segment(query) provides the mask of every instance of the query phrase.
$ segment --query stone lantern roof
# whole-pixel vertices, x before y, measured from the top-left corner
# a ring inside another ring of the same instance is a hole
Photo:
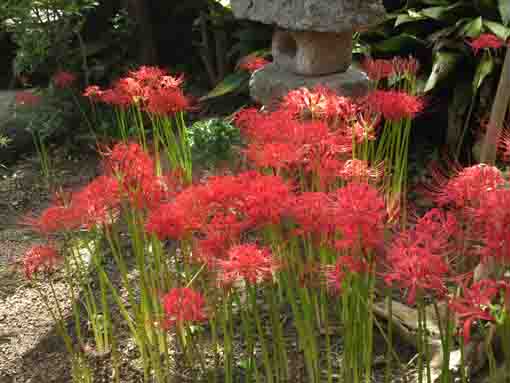
[[[231,0],[231,6],[235,17],[279,26],[284,29],[298,31],[327,32],[341,33],[360,30],[382,21],[385,11],[381,0]]]

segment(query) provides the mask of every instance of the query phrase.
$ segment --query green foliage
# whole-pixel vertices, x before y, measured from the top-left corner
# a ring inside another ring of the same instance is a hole
[[[375,31],[371,31],[362,35],[362,40],[369,45],[371,53],[375,55],[398,54],[411,53],[420,57],[433,57],[433,61],[429,65],[430,71],[425,82],[425,92],[431,91],[438,86],[452,86],[456,83],[455,78],[459,71],[471,71],[473,78],[478,78],[472,82],[476,90],[480,87],[486,75],[489,65],[483,55],[475,56],[466,42],[470,39],[478,37],[481,33],[492,33],[505,41],[510,35],[510,29],[507,25],[510,19],[510,4],[507,0],[487,1],[461,0],[454,2],[441,0],[417,0],[410,2],[401,9],[389,15],[387,22]]]
[[[36,105],[17,105],[12,123],[25,129],[31,132],[31,134],[45,140],[59,136],[67,132],[71,122],[76,119],[78,111],[72,98],[53,88],[49,88],[37,91],[40,96],[40,102]],[[75,132],[79,130],[75,128]]]
[[[70,44],[80,33],[89,12],[100,4],[95,0],[6,0],[0,4],[0,20],[6,29],[11,32],[18,47],[17,56],[15,62],[15,70],[17,74],[24,73],[32,73],[47,65],[51,68],[68,66],[70,61],[76,61],[77,52],[69,49]]]
[[[236,153],[235,148],[240,146],[241,142],[241,138],[239,130],[229,122],[216,118],[195,122],[189,131],[192,150],[192,154],[194,161],[204,164],[209,167],[213,167],[221,162],[232,160]]]
[[[485,85],[493,86],[487,80],[490,76],[499,74],[503,58],[500,51],[484,51],[475,54],[467,42],[485,33],[495,34],[504,42],[510,35],[510,2],[506,0],[414,0],[401,3],[402,8],[389,14],[386,22],[374,30],[361,34],[360,41],[366,45],[364,51],[374,56],[403,55],[411,54],[419,58],[422,65],[422,77],[419,83],[422,91],[426,93],[437,91],[449,95],[449,122],[448,143],[457,147],[458,154],[469,124],[474,107],[477,102],[481,88]],[[496,90],[491,88],[490,94]],[[478,111],[484,113],[488,111]]]

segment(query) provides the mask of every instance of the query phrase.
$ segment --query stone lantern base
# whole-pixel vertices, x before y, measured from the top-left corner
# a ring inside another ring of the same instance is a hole
[[[296,74],[288,71],[274,63],[270,63],[258,71],[254,72],[250,80],[250,94],[253,99],[260,104],[273,107],[284,96],[290,91],[302,87],[313,88],[318,85],[322,85],[336,92],[337,94],[350,97],[360,97],[366,95],[369,89],[369,80],[365,73],[355,68],[351,65],[345,72],[319,76],[308,76]]]

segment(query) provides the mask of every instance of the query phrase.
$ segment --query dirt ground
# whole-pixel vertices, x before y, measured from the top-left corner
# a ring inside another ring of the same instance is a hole
[[[30,156],[9,167],[0,167],[0,383],[41,382],[68,382],[66,357],[62,343],[55,332],[55,326],[36,290],[26,282],[18,271],[19,261],[26,250],[36,244],[41,243],[43,239],[32,233],[28,227],[22,224],[24,217],[36,214],[46,207],[51,201],[52,195],[45,183],[40,171],[39,162],[36,156]],[[89,149],[80,154],[76,147],[73,153],[59,149],[52,152],[53,166],[58,186],[67,190],[76,188],[86,183],[97,174],[97,159]],[[65,311],[69,309],[63,282],[57,282],[55,286],[56,293]]]

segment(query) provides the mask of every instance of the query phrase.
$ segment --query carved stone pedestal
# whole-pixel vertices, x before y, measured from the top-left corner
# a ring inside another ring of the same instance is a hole
[[[306,76],[293,73],[279,67],[274,62],[267,65],[262,69],[255,72],[250,81],[250,93],[252,98],[260,104],[273,106],[284,96],[291,90],[303,87],[312,88],[318,85],[324,85],[341,95],[353,97],[363,96],[369,90],[369,80],[365,73],[351,66],[345,72],[319,76]]]

